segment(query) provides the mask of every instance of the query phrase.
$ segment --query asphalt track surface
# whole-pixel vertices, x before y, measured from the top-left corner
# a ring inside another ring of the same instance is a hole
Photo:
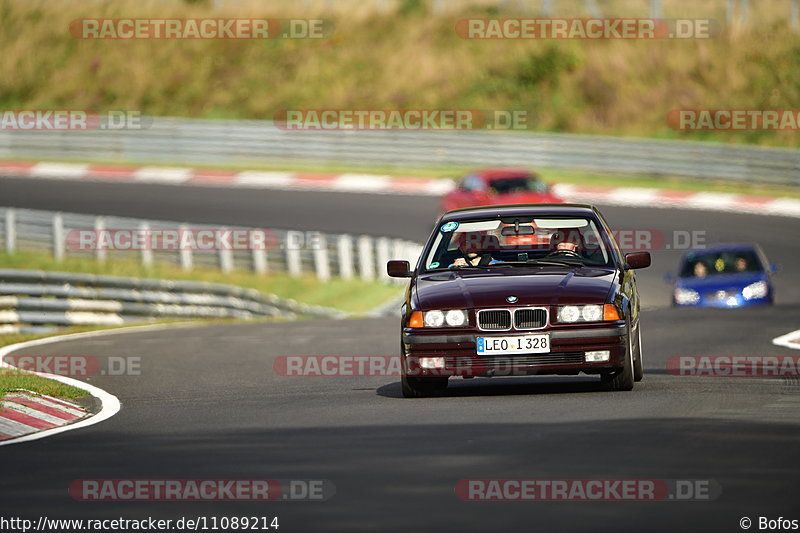
[[[800,328],[800,283],[794,263],[800,256],[797,219],[681,210],[606,207],[601,209],[613,227],[657,230],[670,238],[674,230],[703,231],[707,241],[756,241],[782,269],[775,279],[778,297],[774,307],[731,310],[676,310],[666,306],[670,288],[660,278],[677,264],[679,251],[656,251],[652,268],[641,272],[645,379],[631,392],[602,392],[593,378],[500,378],[453,381],[443,398],[402,400],[398,378],[291,378],[275,375],[272,362],[281,355],[396,355],[399,335],[396,318],[174,328],[65,342],[25,350],[19,353],[141,357],[142,376],[97,376],[89,381],[121,398],[122,411],[101,424],[38,441],[3,448],[0,454],[2,516],[114,518],[256,515],[279,516],[282,531],[740,531],[740,517],[759,517],[800,519],[796,498],[800,467],[800,383],[782,379],[679,377],[667,374],[664,363],[672,355],[795,355],[799,352],[770,344],[772,338]],[[136,184],[93,184],[5,178],[0,181],[2,205],[202,222],[387,234],[424,240],[439,207],[435,198],[357,194],[210,189]],[[137,502],[76,502],[66,493],[71,480],[96,478],[220,478],[329,479],[337,494],[326,502],[216,503]],[[457,481],[476,478],[592,479],[714,479],[723,490],[714,501],[610,502],[466,502],[454,496]]]

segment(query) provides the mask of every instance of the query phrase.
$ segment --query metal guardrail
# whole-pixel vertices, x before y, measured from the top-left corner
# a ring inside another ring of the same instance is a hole
[[[267,121],[214,120],[156,117],[142,121],[150,126],[144,130],[48,131],[0,131],[0,158],[114,161],[133,163],[216,164],[243,166],[300,163],[335,163],[356,169],[368,165],[387,167],[440,167],[456,165],[506,165],[579,169],[613,173],[675,176],[800,186],[800,150],[711,143],[565,134],[487,131],[286,131]]]
[[[276,317],[293,318],[299,315],[323,316],[329,318],[341,318],[347,314],[338,310],[304,304],[270,295],[266,295],[255,290],[221,284],[187,281],[174,281],[104,276],[59,272],[0,269],[0,333],[23,332],[42,332],[69,325],[116,325],[167,318],[193,319],[202,318],[226,318],[249,319],[260,317]]]
[[[396,282],[386,274],[385,264],[390,259],[406,259],[415,263],[422,248],[418,244],[406,240],[365,235],[333,234],[318,232],[305,232],[181,223],[106,216],[98,216],[0,207],[0,247],[10,253],[18,249],[50,252],[57,261],[67,257],[87,257],[102,261],[112,258],[130,259],[134,257],[147,266],[158,263],[179,266],[188,272],[196,267],[215,268],[227,273],[236,270],[249,270],[260,273],[285,272],[293,276],[312,275],[323,281],[335,277]],[[170,250],[111,250],[98,246],[91,250],[82,249],[74,239],[75,231],[102,232],[128,231],[132,234],[154,232],[164,230],[195,233],[202,231],[244,230],[249,233],[260,232],[268,246],[239,249],[222,246],[210,249],[177,248]]]

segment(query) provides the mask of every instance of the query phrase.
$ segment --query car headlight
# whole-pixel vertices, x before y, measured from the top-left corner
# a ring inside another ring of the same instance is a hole
[[[742,289],[742,294],[745,299],[748,300],[763,298],[767,296],[769,292],[769,288],[768,284],[764,281],[758,281],[747,286]]]
[[[433,310],[424,312],[424,325],[427,327],[440,327],[444,324],[445,316],[443,312],[438,310]]]
[[[576,322],[580,319],[581,313],[579,306],[563,306],[558,309],[558,313],[557,317],[559,322]]]
[[[450,310],[445,313],[445,323],[449,326],[454,327],[458,327],[463,326],[467,324],[467,315],[466,311],[462,310]]]
[[[589,305],[571,305],[558,307],[557,312],[557,321],[564,323],[589,322],[619,320],[619,313],[613,304],[597,305],[599,304],[593,304]]]
[[[674,289],[674,298],[676,303],[680,305],[690,305],[698,303],[700,299],[700,294],[696,291],[691,289],[679,288]]]
[[[432,310],[428,311],[414,311],[409,320],[408,326],[413,328],[428,327],[438,328],[439,327],[463,327],[468,325],[468,312],[465,310]]]
[[[582,307],[581,314],[581,318],[586,321],[595,321],[602,320],[603,316],[603,307],[600,305],[586,305]]]

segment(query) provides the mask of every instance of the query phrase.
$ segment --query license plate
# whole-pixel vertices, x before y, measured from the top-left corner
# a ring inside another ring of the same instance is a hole
[[[548,353],[550,350],[549,335],[545,334],[537,335],[513,336],[481,337],[477,337],[477,355],[510,355],[519,354]]]

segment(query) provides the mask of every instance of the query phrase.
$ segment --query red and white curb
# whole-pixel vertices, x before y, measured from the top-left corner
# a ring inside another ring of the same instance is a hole
[[[0,161],[0,174],[38,178],[89,181],[116,182],[286,190],[308,190],[356,193],[441,196],[453,190],[455,183],[451,180],[350,173],[336,174],[245,170],[241,171],[175,167],[100,165],[65,163],[39,163],[20,161]],[[794,217],[800,218],[800,199],[768,197],[721,193],[623,187],[599,187],[558,184],[553,187],[556,194],[568,201],[637,207],[657,207],[708,210]]]
[[[49,396],[38,394],[28,391],[14,391],[0,400],[0,441],[6,440],[72,423],[88,415],[87,411],[79,405]]]
[[[654,207],[708,210],[794,217],[800,218],[800,199],[768,197],[708,192],[700,192],[639,188],[616,188],[580,186],[565,184],[558,184],[553,187],[556,194],[570,201],[634,207]]]
[[[453,183],[449,180],[438,180],[423,178],[351,173],[340,174],[266,171],[247,170],[243,171],[146,166],[142,167],[80,164],[66,163],[39,163],[12,161],[0,162],[0,174],[55,179],[92,181],[150,183],[174,185],[211,186],[287,190],[311,190],[366,193],[424,195],[440,196],[453,189]]]

